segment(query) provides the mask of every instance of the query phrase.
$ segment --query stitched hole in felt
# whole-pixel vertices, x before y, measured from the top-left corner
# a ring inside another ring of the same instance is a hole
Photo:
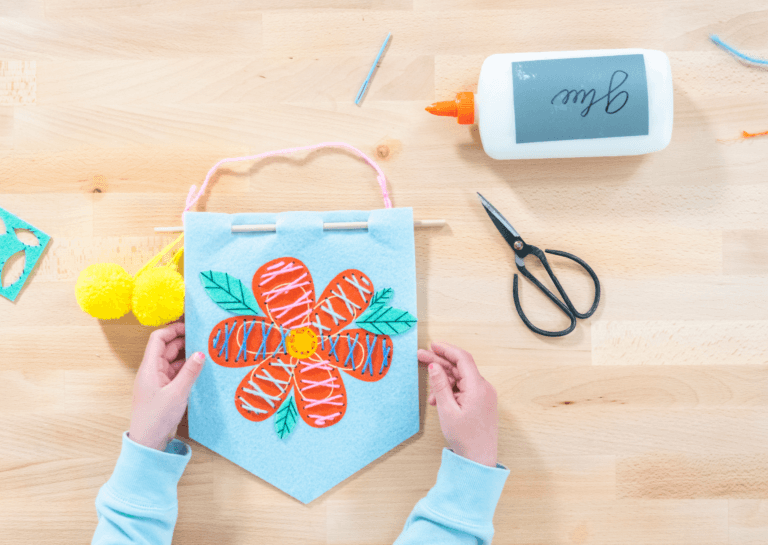
[[[31,230],[21,228],[17,228],[15,231],[16,236],[19,240],[19,241],[28,246],[37,246],[40,244],[39,240],[35,234]]]
[[[12,255],[6,262],[0,274],[0,285],[5,288],[13,284],[19,280],[24,270],[26,253],[22,249]]]

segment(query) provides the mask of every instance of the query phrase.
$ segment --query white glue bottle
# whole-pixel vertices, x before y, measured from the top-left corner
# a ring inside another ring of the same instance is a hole
[[[522,159],[638,155],[664,149],[670,142],[673,123],[673,87],[669,60],[663,52],[643,49],[616,49],[557,52],[497,54],[489,57],[483,63],[476,93],[458,93],[455,101],[437,102],[426,109],[432,114],[457,117],[460,124],[477,123],[485,152],[494,159]]]

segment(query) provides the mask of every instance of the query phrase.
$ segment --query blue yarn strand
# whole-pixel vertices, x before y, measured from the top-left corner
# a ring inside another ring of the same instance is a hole
[[[761,65],[768,65],[768,60],[756,57],[752,57],[740,52],[734,48],[723,42],[719,37],[715,35],[711,35],[710,38],[714,43],[732,54],[737,57],[748,62]]]

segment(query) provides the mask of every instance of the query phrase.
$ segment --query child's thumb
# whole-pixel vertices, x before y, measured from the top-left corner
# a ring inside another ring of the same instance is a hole
[[[197,352],[190,357],[179,370],[173,382],[178,392],[183,395],[185,400],[188,396],[203,367],[206,358],[202,352]]]
[[[435,396],[438,410],[451,409],[457,407],[457,405],[452,388],[445,371],[441,365],[437,364],[430,364],[428,368],[431,387],[432,392]]]

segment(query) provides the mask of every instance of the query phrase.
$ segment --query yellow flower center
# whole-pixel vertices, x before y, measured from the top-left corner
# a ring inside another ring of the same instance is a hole
[[[313,356],[317,350],[318,338],[315,332],[307,326],[291,331],[286,341],[287,352],[293,357],[299,359],[304,359]]]

